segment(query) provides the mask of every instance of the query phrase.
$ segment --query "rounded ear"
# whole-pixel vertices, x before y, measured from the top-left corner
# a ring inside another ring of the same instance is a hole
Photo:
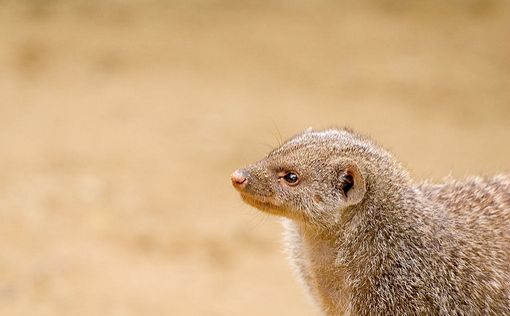
[[[358,166],[354,161],[350,160],[344,160],[338,165],[337,182],[337,187],[342,195],[347,206],[358,204],[362,201],[364,196],[366,192],[366,186],[364,177],[360,170]]]

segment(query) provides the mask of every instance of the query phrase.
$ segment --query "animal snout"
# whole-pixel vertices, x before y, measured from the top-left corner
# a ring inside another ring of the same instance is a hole
[[[243,171],[244,170],[239,169],[239,170],[234,171],[231,176],[231,180],[233,185],[236,189],[240,190],[246,187],[248,180]]]

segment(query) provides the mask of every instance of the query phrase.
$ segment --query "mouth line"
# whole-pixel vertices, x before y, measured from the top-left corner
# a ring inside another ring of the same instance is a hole
[[[264,212],[269,213],[275,215],[283,216],[284,215],[278,207],[271,203],[267,201],[267,198],[262,199],[258,198],[246,193],[241,193],[241,196],[244,201],[248,204]]]
[[[267,204],[271,204],[268,200],[271,198],[264,196],[254,195],[244,191],[240,191],[240,194],[242,198],[246,198],[252,200],[262,203]]]

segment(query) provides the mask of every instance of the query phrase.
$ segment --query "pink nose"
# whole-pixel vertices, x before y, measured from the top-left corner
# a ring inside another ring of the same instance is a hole
[[[241,189],[245,187],[248,181],[247,179],[240,170],[237,170],[232,173],[231,178],[232,183],[236,188]]]

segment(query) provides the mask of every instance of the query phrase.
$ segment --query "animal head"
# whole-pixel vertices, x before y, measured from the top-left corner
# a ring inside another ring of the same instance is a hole
[[[269,153],[265,158],[244,168],[236,170],[231,177],[233,185],[240,193],[245,202],[265,212],[307,222],[329,221],[347,208],[358,205],[363,202],[372,184],[375,173],[380,172],[385,173],[384,167],[394,162],[390,155],[370,140],[349,130],[343,129],[332,129],[320,131],[309,130],[297,135]]]

